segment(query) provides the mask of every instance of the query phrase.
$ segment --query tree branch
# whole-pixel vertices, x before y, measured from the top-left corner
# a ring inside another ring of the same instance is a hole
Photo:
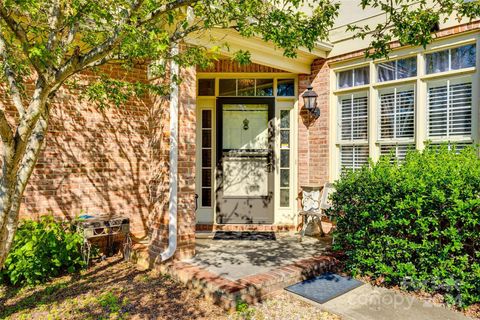
[[[58,0],[54,0],[50,7],[48,11],[48,22],[50,30],[50,32],[46,46],[48,50],[52,51],[56,46],[57,42],[58,25],[60,24],[61,18],[61,14],[60,5]]]
[[[10,66],[8,61],[7,46],[5,40],[0,31],[0,57],[2,58],[3,62],[4,69],[4,73],[6,77],[10,88],[9,92],[12,98],[13,103],[17,110],[20,116],[24,115],[25,111],[23,103],[21,99],[21,95],[16,82],[16,78],[14,73]]]
[[[11,147],[13,140],[13,131],[6,117],[5,113],[5,109],[4,105],[0,102],[0,135],[4,144],[4,148],[7,147]]]
[[[32,59],[29,54],[30,50],[30,44],[29,46],[30,41],[25,30],[19,22],[15,21],[7,11],[4,4],[2,0],[0,0],[0,16],[5,22],[11,31],[12,31],[16,38],[20,43],[22,47],[24,53],[29,60],[36,71],[39,77],[45,77],[43,69],[41,63],[38,59]]]
[[[168,12],[179,8],[185,6],[190,6],[199,1],[197,0],[176,0],[166,4],[159,8],[151,12],[149,16],[144,20],[140,21],[136,26],[140,26],[153,21]]]

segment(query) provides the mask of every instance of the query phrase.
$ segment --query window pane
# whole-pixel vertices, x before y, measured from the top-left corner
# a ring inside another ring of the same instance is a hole
[[[414,107],[415,103],[414,90],[405,90],[403,91],[397,91],[396,98],[396,117],[395,138],[414,138]]]
[[[351,87],[353,86],[353,70],[346,70],[348,71],[339,72],[338,75],[338,87],[339,89]]]
[[[280,206],[283,207],[289,207],[290,201],[290,194],[289,189],[281,189],[280,192]]]
[[[360,68],[354,69],[354,86],[357,86],[369,84],[369,67],[364,67]]]
[[[238,96],[255,96],[255,79],[238,79]]]
[[[210,169],[202,169],[202,186],[205,187],[211,187],[212,185],[212,178],[211,174],[212,170]]]
[[[222,96],[236,96],[236,79],[220,79],[219,82],[219,95]]]
[[[451,49],[451,70],[466,68],[475,66],[476,54],[476,49],[475,45],[468,45],[457,48]]]
[[[280,127],[286,129],[290,127],[290,111],[288,110],[281,110],[280,113]]]
[[[368,104],[367,97],[358,97],[353,99],[352,106],[353,111],[352,113],[353,117],[352,122],[352,140],[362,140],[367,139],[367,123],[368,113],[367,115],[368,108]]]
[[[289,130],[281,130],[280,135],[280,144],[281,148],[289,148],[289,138],[290,134]]]
[[[367,139],[367,122],[368,100],[366,96],[362,97],[352,97],[351,95],[341,99],[340,123],[341,129],[341,140],[363,140]]]
[[[211,167],[212,163],[211,158],[211,149],[203,149],[202,152],[202,167]]]
[[[342,99],[341,102],[341,140],[351,140],[352,138],[352,128],[351,124],[352,120],[352,101],[351,97],[347,97],[349,98]]]
[[[403,161],[405,158],[408,150],[413,149],[414,149],[414,145],[412,144],[408,144],[410,145],[381,145],[380,150],[381,157],[382,156],[392,156],[391,161],[395,160],[399,161]]]
[[[441,136],[445,137],[454,136],[468,136],[471,134],[472,118],[472,85],[470,82],[462,83],[452,83],[452,79],[443,83],[431,85],[428,90],[429,116],[428,114],[429,124],[429,136]]]
[[[257,79],[256,82],[256,95],[259,96],[273,96],[273,79]]]
[[[390,62],[379,63],[377,68],[378,74],[378,80],[379,82],[395,80],[395,61],[388,61]]]
[[[442,85],[429,88],[428,92],[429,98],[429,136],[447,136],[447,108],[448,100],[447,85]]]
[[[353,170],[361,168],[364,165],[368,163],[368,146],[342,146],[340,149],[340,157],[341,165],[342,169],[353,169]]]
[[[211,110],[202,110],[202,128],[211,128],[212,126],[212,121],[211,117],[212,113]]]
[[[209,148],[211,148],[212,145],[211,140],[212,136],[211,134],[211,130],[203,130],[202,133],[202,147]]]
[[[427,74],[429,74],[447,71],[449,70],[449,51],[447,50],[443,50],[445,51],[436,52],[429,54],[426,55],[426,70]]]
[[[416,57],[410,57],[412,58],[401,59],[397,61],[397,74],[396,79],[402,79],[416,76],[417,74],[417,61]]]
[[[202,188],[202,207],[209,207],[212,205],[211,188]]]
[[[280,155],[280,167],[284,168],[288,168],[290,165],[290,159],[289,154],[290,156],[290,150],[286,149],[288,150],[281,150]]]
[[[281,169],[280,172],[280,187],[289,187],[289,182],[290,178],[289,169]]]
[[[277,82],[277,96],[294,96],[295,94],[295,83],[294,79],[278,79]]]
[[[471,83],[461,83],[457,84],[450,85],[449,110],[449,136],[460,135],[471,135],[471,111],[472,87]]]
[[[390,93],[384,93],[380,95],[380,109],[381,113],[380,126],[380,139],[390,139],[394,138],[395,122],[395,96],[394,91]]]
[[[198,82],[198,95],[201,96],[214,96],[215,94],[215,79],[199,79]]]

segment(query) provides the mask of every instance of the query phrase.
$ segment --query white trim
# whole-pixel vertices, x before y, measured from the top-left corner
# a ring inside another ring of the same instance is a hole
[[[215,193],[216,187],[216,150],[217,146],[216,137],[216,116],[216,99],[219,93],[219,79],[241,79],[245,78],[254,79],[273,79],[273,90],[274,96],[269,97],[275,99],[275,129],[274,154],[276,166],[275,165],[274,186],[274,224],[296,224],[297,209],[296,202],[296,193],[298,189],[298,112],[298,75],[289,73],[214,73],[202,72],[197,74],[196,84],[198,87],[198,79],[215,79],[215,96],[197,96],[197,108],[196,113],[197,117],[196,158],[197,158],[195,189],[199,196],[198,201],[198,207],[196,215],[196,224],[216,224],[216,197]],[[201,129],[201,114],[202,110],[212,110],[212,138],[213,142],[212,149],[213,154],[212,163],[213,169],[212,194],[212,208],[201,207]],[[280,121],[280,110],[290,110],[290,207],[280,207],[279,199],[280,189],[280,172],[279,168],[280,154],[280,135],[279,131]],[[277,92],[278,79],[294,79],[294,96],[276,96]],[[246,96],[239,96],[240,99]]]
[[[340,170],[340,158],[339,149],[340,145],[360,145],[366,141],[342,141],[338,138],[339,134],[339,100],[342,95],[355,94],[364,91],[369,91],[369,124],[368,129],[369,135],[368,140],[370,147],[370,157],[374,160],[379,157],[381,144],[409,144],[413,142],[416,148],[422,150],[427,139],[433,142],[449,141],[460,142],[473,142],[478,143],[480,139],[480,81],[479,77],[480,59],[480,35],[478,31],[474,31],[455,36],[446,37],[428,45],[426,50],[420,47],[416,48],[408,47],[396,49],[390,54],[390,59],[402,59],[417,55],[417,76],[408,78],[382,82],[378,82],[377,63],[387,61],[387,59],[379,59],[375,61],[371,61],[362,57],[330,63],[330,97],[331,113],[329,121],[330,127],[329,136],[330,147],[329,172],[330,180],[338,178]],[[472,135],[457,137],[428,137],[428,84],[436,81],[453,80],[462,77],[468,77],[472,83]],[[415,86],[415,107],[414,118],[415,128],[414,139],[381,139],[377,128],[372,138],[373,127],[379,127],[379,113],[372,111],[377,108],[380,91],[397,86]],[[430,74],[426,75],[425,58],[426,54],[449,49],[456,48],[476,43],[476,66],[462,69]],[[370,84],[362,86],[343,89],[337,89],[337,72],[364,66],[368,63],[370,67]]]

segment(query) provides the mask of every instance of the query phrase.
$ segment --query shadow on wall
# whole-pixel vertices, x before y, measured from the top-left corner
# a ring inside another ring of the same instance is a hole
[[[164,118],[168,111],[162,103],[153,103],[149,97],[131,99],[122,107],[112,107],[101,110],[86,100],[79,100],[80,90],[62,91],[57,96],[57,108],[53,108],[48,135],[36,167],[26,190],[21,211],[21,217],[51,213],[62,218],[70,219],[83,213],[128,216],[131,220],[131,230],[137,240],[141,239],[148,235],[150,214],[159,201],[163,201],[162,193],[166,174],[168,180],[168,145],[164,146],[167,137]]]

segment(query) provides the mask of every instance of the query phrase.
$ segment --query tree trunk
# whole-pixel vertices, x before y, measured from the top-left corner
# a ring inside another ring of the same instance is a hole
[[[2,175],[0,183],[0,269],[2,268],[12,245],[15,233],[18,225],[19,211],[24,191],[38,158],[48,127],[49,112],[48,107],[44,101],[44,105],[39,106],[41,110],[44,110],[34,124],[33,129],[23,142],[16,141],[16,144],[21,143],[25,143],[25,147],[7,146],[3,145],[4,149],[2,168]],[[22,152],[19,156],[18,152]]]

